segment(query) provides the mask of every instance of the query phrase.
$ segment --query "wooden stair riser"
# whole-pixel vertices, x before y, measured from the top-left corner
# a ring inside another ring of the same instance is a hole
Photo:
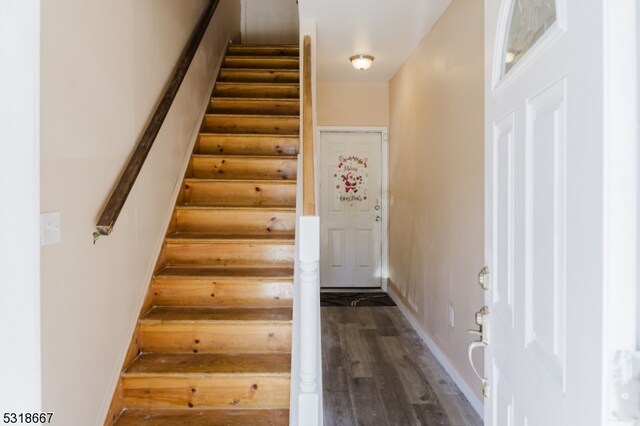
[[[295,135],[278,136],[272,135],[243,135],[221,134],[200,134],[195,153],[207,155],[218,155],[222,154],[235,155],[297,155],[299,150],[299,138]]]
[[[275,267],[292,267],[295,253],[295,248],[292,242],[283,244],[263,243],[217,242],[174,242],[167,240],[166,245],[166,262],[170,265],[187,265],[218,266]]]
[[[290,377],[279,375],[270,376],[266,375],[232,375],[228,376],[220,375],[216,375],[208,377],[172,377],[168,376],[148,377],[123,377],[124,403],[131,408],[160,408],[165,409],[176,408],[195,409],[218,408],[289,408]]]
[[[285,353],[291,351],[291,322],[219,322],[211,321],[191,322],[169,321],[161,323],[139,323],[139,329],[140,345],[143,352],[203,353],[244,353],[248,352],[259,353],[267,353],[274,352]]]
[[[205,410],[189,409],[133,410],[125,411],[114,426],[167,426],[184,425],[188,426],[237,425],[266,426],[289,426],[289,409],[275,409],[271,410],[255,409],[211,409]]]
[[[227,307],[292,307],[293,284],[291,280],[266,280],[242,278],[232,279],[215,279],[160,277],[155,277],[152,282],[151,290],[154,297],[154,304],[166,306],[204,306]]]
[[[202,126],[202,131],[208,133],[253,134],[281,134],[286,135],[297,134],[299,131],[299,118],[295,116],[273,116],[251,115],[222,115],[220,114],[212,115],[207,114],[204,119]]]
[[[295,180],[297,176],[297,157],[267,158],[240,156],[235,157],[225,156],[193,156],[191,162],[190,177],[204,179],[236,179],[255,180],[259,179],[270,180]]]
[[[234,98],[255,98],[278,99],[286,99],[299,100],[299,85],[294,83],[230,83],[220,82],[215,85],[213,93],[213,97]]]
[[[291,210],[282,210],[248,209],[244,210],[234,209],[218,209],[180,208],[175,211],[172,223],[172,231],[179,233],[237,233],[283,235],[292,235],[295,227],[295,212]]]
[[[230,45],[227,51],[228,56],[240,55],[241,56],[291,56],[297,58],[299,57],[299,45]]]
[[[266,207],[294,207],[296,198],[296,187],[295,182],[281,181],[230,181],[200,180],[186,179],[184,185],[183,194],[180,196],[185,205],[219,206],[238,207],[242,206],[251,207],[261,206]]]
[[[239,114],[248,115],[252,114],[263,115],[299,115],[299,101],[296,99],[258,99],[244,98],[222,97],[215,97],[211,100],[208,113],[227,114]]]
[[[235,82],[288,83],[299,83],[299,70],[285,70],[255,69],[228,69],[221,69],[218,79],[219,82]]]
[[[223,62],[223,68],[242,68],[265,69],[288,69],[299,70],[299,59],[294,57],[262,56],[226,56]]]

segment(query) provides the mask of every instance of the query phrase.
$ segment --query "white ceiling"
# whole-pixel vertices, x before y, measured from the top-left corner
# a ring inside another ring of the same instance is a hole
[[[316,21],[317,33],[317,68],[319,81],[382,83],[388,82],[451,2],[451,0],[299,0],[300,20]],[[347,58],[358,53],[372,54],[375,58],[372,67],[365,71],[354,70]]]

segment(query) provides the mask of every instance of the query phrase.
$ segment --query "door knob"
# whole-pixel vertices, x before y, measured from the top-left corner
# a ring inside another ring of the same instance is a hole
[[[375,221],[378,222],[382,221],[381,220],[381,215],[380,217],[379,215],[375,217]]]

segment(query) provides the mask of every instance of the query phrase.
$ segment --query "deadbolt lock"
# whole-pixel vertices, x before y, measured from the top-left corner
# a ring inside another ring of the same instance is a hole
[[[489,284],[490,286],[489,279],[489,270],[487,266],[484,266],[478,274],[478,282],[480,286],[483,290],[487,291],[490,289]]]

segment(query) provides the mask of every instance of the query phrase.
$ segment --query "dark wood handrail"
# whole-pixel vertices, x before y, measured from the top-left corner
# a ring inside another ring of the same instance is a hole
[[[210,0],[210,3],[200,18],[177,64],[169,84],[165,90],[163,96],[136,147],[97,223],[93,241],[102,235],[106,236],[110,234],[132,188],[140,172],[182,83],[197,51],[219,3],[219,0]]]
[[[311,51],[311,36],[305,35],[303,41],[303,91],[302,95],[303,113],[302,141],[303,161],[303,215],[315,215],[315,192],[314,169],[314,143],[313,120],[312,84]]]

